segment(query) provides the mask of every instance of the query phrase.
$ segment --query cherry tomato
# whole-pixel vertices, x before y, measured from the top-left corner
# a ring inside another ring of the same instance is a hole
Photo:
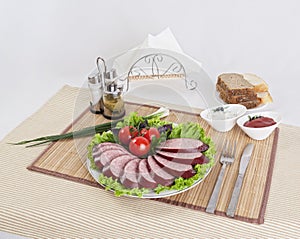
[[[137,137],[139,135],[139,131],[134,127],[133,126],[129,126],[130,130],[131,139],[132,138]]]
[[[121,143],[125,145],[129,145],[131,139],[137,136],[138,134],[138,133],[137,129],[132,126],[126,126],[122,128],[121,128],[118,134],[119,139]]]
[[[151,142],[152,138],[155,137],[158,139],[160,136],[160,134],[157,128],[151,127],[150,128],[148,131],[148,134],[146,138]]]
[[[145,129],[147,128],[142,128],[140,131],[140,136],[142,136],[148,139],[149,140],[150,139],[149,136],[149,130]]]
[[[148,153],[150,149],[150,142],[145,138],[141,136],[139,136],[132,139],[129,144],[129,149],[131,153],[139,157],[140,157]]]

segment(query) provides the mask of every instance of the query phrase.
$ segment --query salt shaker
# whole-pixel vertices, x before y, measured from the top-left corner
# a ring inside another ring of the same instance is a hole
[[[93,113],[97,114],[101,114],[103,113],[102,99],[103,92],[102,77],[100,73],[98,72],[94,73],[92,73],[92,74],[88,76],[88,84],[90,91],[91,96],[90,107],[90,111]]]

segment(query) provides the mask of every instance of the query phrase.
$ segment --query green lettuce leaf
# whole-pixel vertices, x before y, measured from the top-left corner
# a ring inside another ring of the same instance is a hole
[[[137,126],[141,123],[145,121],[144,120],[143,117],[139,116],[138,116],[137,112],[132,112],[130,115],[125,117],[123,121],[118,122],[116,126],[117,128],[121,128],[125,126]]]
[[[116,128],[121,128],[125,126],[133,126],[138,128],[140,124],[145,122],[145,118],[141,116],[139,116],[136,112],[132,112],[132,113],[124,118],[124,120],[117,123]],[[149,126],[152,127],[157,127],[162,126],[171,122],[160,120],[159,114],[158,116],[154,116],[148,119],[147,120]]]

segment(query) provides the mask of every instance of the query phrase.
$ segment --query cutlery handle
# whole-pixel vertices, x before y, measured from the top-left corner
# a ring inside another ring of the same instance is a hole
[[[227,210],[226,215],[229,217],[234,217],[234,216],[236,209],[239,197],[242,184],[243,180],[243,175],[241,174],[239,174],[237,179],[235,185],[230,202]]]
[[[218,198],[220,189],[221,187],[224,176],[224,174],[226,165],[224,162],[221,169],[216,183],[213,191],[209,201],[208,205],[206,209],[206,212],[210,213],[214,213],[214,211],[215,211]]]

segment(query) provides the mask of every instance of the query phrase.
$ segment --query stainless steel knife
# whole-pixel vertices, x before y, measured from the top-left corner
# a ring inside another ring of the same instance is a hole
[[[254,148],[254,144],[250,143],[245,147],[245,148],[242,155],[240,163],[239,172],[235,185],[231,199],[227,210],[226,215],[230,217],[234,217],[239,197],[242,184],[244,176],[246,170],[252,154]]]

